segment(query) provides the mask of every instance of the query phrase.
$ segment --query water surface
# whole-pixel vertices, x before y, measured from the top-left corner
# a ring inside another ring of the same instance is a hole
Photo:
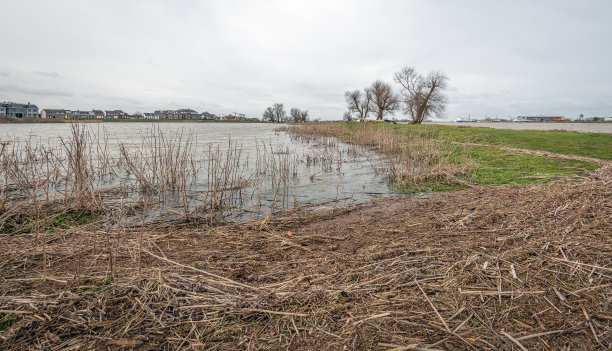
[[[333,202],[343,205],[353,202],[363,201],[393,193],[386,180],[374,171],[384,166],[378,156],[371,151],[344,144],[334,139],[307,142],[293,138],[289,133],[277,130],[280,125],[266,124],[232,123],[94,123],[85,125],[89,132],[99,138],[114,156],[118,157],[121,145],[134,154],[151,147],[146,142],[152,131],[161,132],[165,138],[180,141],[190,140],[194,160],[200,163],[196,179],[190,184],[190,191],[194,194],[189,204],[195,207],[208,188],[209,179],[205,163],[211,156],[211,150],[220,150],[221,154],[232,148],[239,151],[240,167],[238,174],[248,186],[240,191],[241,199],[235,204],[241,211],[229,211],[232,216],[259,216],[268,212],[273,202],[277,210],[320,203]],[[9,140],[13,143],[29,141],[43,145],[57,145],[70,138],[72,129],[69,124],[58,123],[54,124],[0,124],[0,142]],[[279,169],[281,164],[291,169],[279,191]],[[181,207],[181,202],[177,198],[173,205],[169,200],[166,206]],[[134,175],[126,173],[122,181],[134,181]],[[268,163],[274,163],[273,170],[264,170]]]

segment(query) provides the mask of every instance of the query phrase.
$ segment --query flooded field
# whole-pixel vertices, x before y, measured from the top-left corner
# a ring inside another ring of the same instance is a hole
[[[347,204],[393,193],[384,178],[375,174],[380,162],[378,155],[362,148],[341,143],[334,139],[302,140],[278,129],[278,125],[262,124],[200,123],[196,124],[172,123],[155,124],[135,123],[108,123],[104,124],[15,124],[3,125],[0,131],[0,141],[4,159],[0,181],[6,197],[32,197],[32,187],[38,193],[37,197],[63,199],[85,196],[87,202],[106,191],[104,202],[118,206],[148,202],[148,219],[214,214],[227,219],[241,219],[264,216],[276,211],[319,203]]]
[[[500,129],[531,130],[560,130],[591,133],[612,133],[612,123],[526,123],[510,122],[490,123],[468,122],[463,122],[459,123],[453,122],[430,122],[433,124],[447,125],[460,126],[481,127]]]

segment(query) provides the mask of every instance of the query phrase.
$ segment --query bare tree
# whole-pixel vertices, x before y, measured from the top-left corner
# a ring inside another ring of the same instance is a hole
[[[276,122],[285,122],[287,119],[286,112],[282,103],[276,103],[272,106],[274,113]]]
[[[308,119],[308,112],[307,110],[303,110],[294,107],[290,109],[290,119],[294,122],[306,122]]]
[[[372,111],[377,115],[376,120],[383,120],[384,114],[389,112],[392,113],[399,108],[399,101],[397,95],[395,94],[391,85],[387,83],[380,80],[377,80],[369,87],[365,90],[370,92],[372,97]]]
[[[275,119],[274,111],[272,107],[267,107],[263,114],[263,121],[276,122]]]
[[[366,88],[365,91],[357,90],[349,91],[345,92],[345,98],[348,105],[348,113],[355,113],[357,119],[363,119],[367,118],[371,111],[372,105],[372,93]]]
[[[433,71],[424,76],[419,73],[412,67],[406,67],[399,72],[395,73],[395,82],[401,85],[400,98],[403,112],[412,118],[410,124],[419,124],[431,116],[441,116],[445,111],[447,100],[443,92],[447,86],[448,77],[444,74],[440,72]]]
[[[286,112],[282,103],[275,103],[273,106],[269,107],[264,111],[263,116],[263,121],[269,121],[275,123],[281,122],[285,122],[286,120]]]
[[[346,111],[343,115],[343,120],[347,122],[351,122],[353,119],[351,113],[348,111]]]

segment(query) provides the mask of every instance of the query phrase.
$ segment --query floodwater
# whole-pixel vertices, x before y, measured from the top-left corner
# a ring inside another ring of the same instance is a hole
[[[206,190],[208,176],[205,161],[211,150],[218,147],[222,152],[232,148],[238,150],[241,164],[238,175],[251,185],[243,190],[240,210],[227,215],[236,219],[261,216],[270,211],[270,203],[281,209],[331,202],[344,205],[393,194],[392,189],[382,175],[377,175],[376,169],[381,169],[383,162],[374,152],[365,149],[355,150],[355,146],[346,145],[335,140],[326,142],[304,141],[292,137],[289,133],[277,130],[280,125],[248,123],[93,123],[85,125],[90,133],[106,140],[105,145],[117,157],[122,146],[135,151],[147,147],[145,140],[155,130],[162,132],[165,138],[176,140],[190,140],[195,159],[202,162],[192,191]],[[62,123],[47,124],[0,124],[0,141],[29,141],[40,144],[56,144],[71,137],[71,125]],[[281,191],[273,185],[274,179],[260,180],[266,177],[274,177],[272,171],[253,176],[254,169],[261,166],[264,152],[268,161],[289,164],[291,169],[291,175]],[[182,206],[177,202],[176,207]]]
[[[499,129],[530,130],[558,130],[579,132],[592,133],[612,133],[612,123],[558,123],[552,122],[548,123],[508,122],[491,123],[477,122],[431,122],[431,124],[436,124],[458,126],[485,127]]]

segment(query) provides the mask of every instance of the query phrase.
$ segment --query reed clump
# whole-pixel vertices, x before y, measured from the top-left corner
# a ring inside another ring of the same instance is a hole
[[[111,147],[106,130],[83,124],[71,124],[70,133],[54,141],[12,138],[0,141],[0,233],[28,233],[53,228],[54,219],[75,213],[116,224],[116,213],[121,206],[128,221],[137,221],[143,206],[147,207],[146,221],[163,221],[177,219],[213,224],[220,216],[235,208],[239,212],[255,199],[260,203],[273,195],[279,199],[272,201],[272,210],[289,207],[290,179],[297,176],[298,156],[262,144],[258,147],[255,167],[248,168],[248,159],[239,144],[229,139],[227,145],[199,143],[194,135],[180,130],[173,133],[164,132],[157,126],[147,129],[134,143],[123,141]]]
[[[467,149],[442,139],[408,131],[401,134],[390,128],[376,124],[349,125],[336,123],[315,123],[285,128],[297,138],[325,143],[330,143],[330,139],[337,138],[344,142],[374,150],[381,155],[384,161],[377,171],[386,177],[390,183],[399,188],[410,189],[421,189],[447,187],[469,184],[470,172],[476,168],[476,163],[471,159]],[[360,152],[355,147],[351,152]]]

